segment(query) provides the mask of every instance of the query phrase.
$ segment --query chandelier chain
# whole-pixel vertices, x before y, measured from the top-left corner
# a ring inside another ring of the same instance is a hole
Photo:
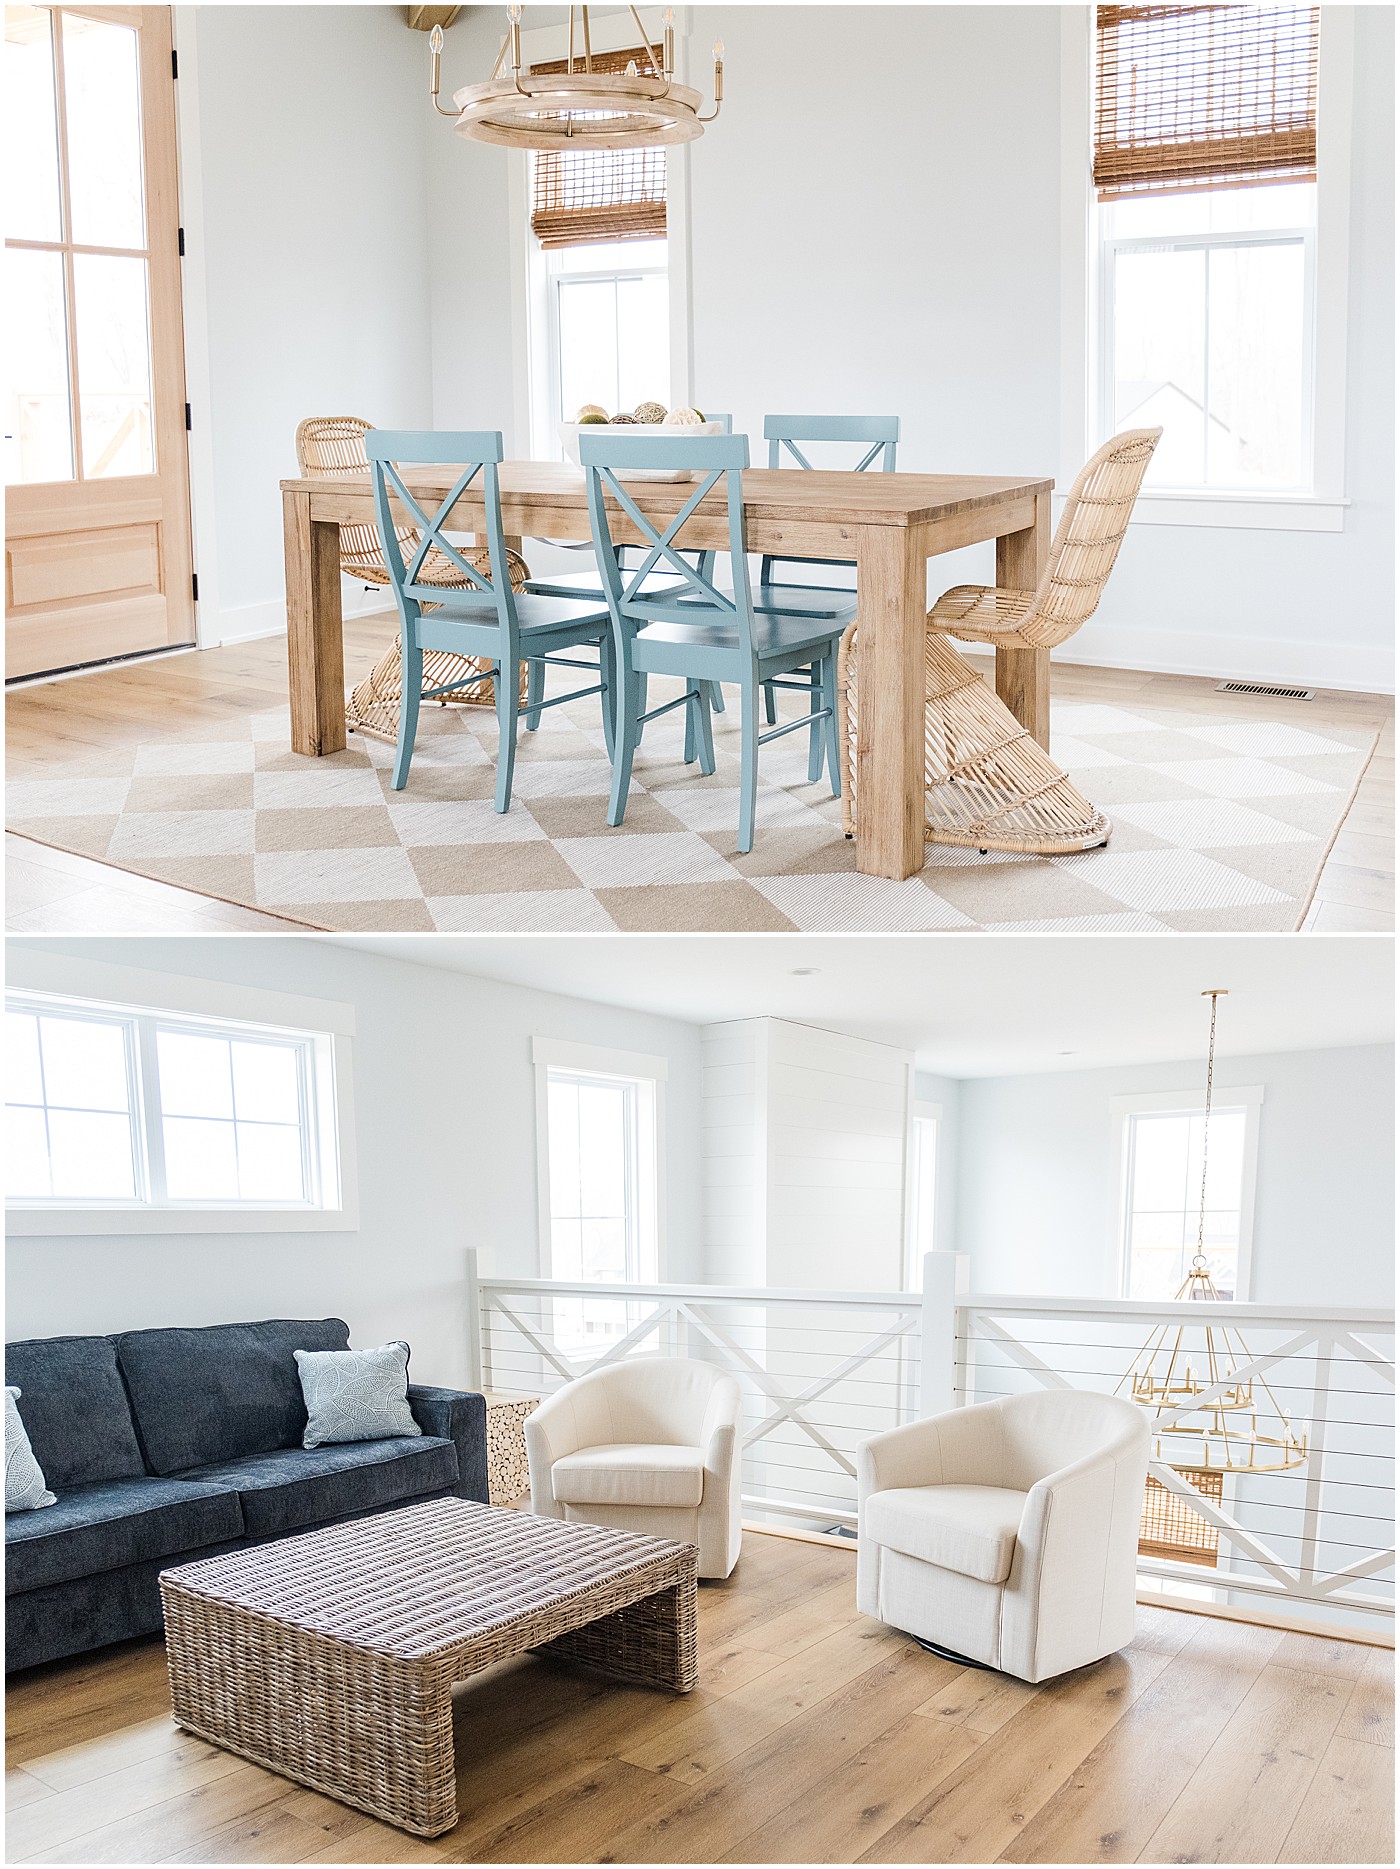
[[[1199,1266],[1205,1264],[1204,1239],[1206,1216],[1209,1136],[1212,1109],[1217,1015],[1219,992],[1210,992],[1211,1010],[1208,1049],[1206,1087],[1202,1137],[1202,1163],[1196,1251],[1193,1263]]]

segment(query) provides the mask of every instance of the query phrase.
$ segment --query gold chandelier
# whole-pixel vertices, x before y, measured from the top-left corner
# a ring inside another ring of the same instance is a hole
[[[701,116],[702,94],[675,81],[673,12],[666,11],[661,47],[653,46],[634,5],[629,7],[641,43],[624,72],[595,70],[588,6],[569,7],[568,56],[565,69],[536,73],[524,65],[521,48],[521,5],[508,6],[509,28],[489,79],[453,93],[454,110],[439,102],[442,28],[434,25],[430,37],[430,95],[437,113],[455,118],[458,133],[471,140],[543,151],[575,149],[616,150],[685,143],[697,139],[718,115],[723,101],[723,43],[714,45],[714,110]],[[576,46],[576,13],[581,15],[581,47]]]
[[[1298,1433],[1263,1377],[1238,1375],[1255,1360],[1238,1332],[1225,1324],[1196,1326],[1178,1322],[1162,1324],[1151,1336],[1115,1389],[1118,1394],[1127,1386],[1132,1400],[1152,1412],[1155,1420],[1154,1454],[1200,1490],[1213,1490],[1209,1483],[1214,1474],[1284,1472],[1307,1459],[1307,1435]],[[1191,1267],[1174,1300],[1224,1304],[1210,1275],[1205,1240],[1208,1154],[1213,1092],[1218,1001],[1229,994],[1222,988],[1203,993],[1211,1002],[1197,1239]],[[1196,1339],[1194,1365],[1187,1334]],[[1162,1422],[1163,1415],[1178,1416],[1182,1418]]]

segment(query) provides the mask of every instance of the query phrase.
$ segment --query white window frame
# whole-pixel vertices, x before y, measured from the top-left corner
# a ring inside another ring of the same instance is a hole
[[[544,336],[543,352],[535,354],[536,371],[532,374],[531,405],[532,433],[536,454],[559,460],[564,454],[558,431],[560,421],[567,419],[561,409],[560,290],[565,283],[606,282],[662,277],[670,283],[669,240],[667,236],[668,259],[666,265],[626,265],[564,271],[551,264],[551,254],[531,239],[531,270],[535,276],[533,296],[543,297],[543,309],[539,319]],[[534,391],[543,384],[542,409]],[[622,243],[640,247],[643,242]]]
[[[943,1104],[916,1098],[911,1100],[907,1157],[909,1165],[903,1274],[904,1290],[911,1292],[921,1291],[923,1283],[923,1263],[926,1255],[939,1249],[938,1203],[941,1162]],[[928,1239],[920,1240],[918,1232],[918,1125],[921,1121],[934,1124],[932,1225]]]
[[[359,1224],[353,1098],[354,1008],[340,1003],[27,949],[12,941],[7,955],[9,992],[20,1000],[76,1012],[84,1005],[137,1022],[138,1044],[154,1046],[154,1019],[165,1025],[225,1035],[229,1025],[249,1027],[249,1037],[291,1037],[304,1040],[316,1122],[315,1165],[307,1183],[326,1203],[200,1202],[8,1201],[6,1230],[13,1238],[128,1235],[356,1231]],[[151,1190],[160,1191],[160,1112],[135,1099],[132,1107]],[[141,1071],[148,1086],[156,1083],[148,1050]],[[309,1132],[303,1128],[303,1147],[310,1148]]]
[[[666,1220],[667,1216],[665,1098],[669,1061],[664,1057],[535,1036],[531,1044],[536,1076],[537,1225],[539,1244],[539,1277],[554,1279],[551,1231],[552,1213],[549,1136],[549,1077],[552,1069],[576,1075],[634,1083],[650,1105],[642,1114],[653,1134],[655,1170],[648,1176],[646,1163],[637,1162],[635,1180],[638,1201],[655,1206],[654,1219],[650,1212],[638,1213],[641,1224],[653,1229],[657,1267],[656,1282],[665,1282],[667,1270]]]
[[[545,254],[530,230],[530,177],[528,152],[519,150],[507,152],[511,268],[514,419],[518,448],[535,459],[562,459],[556,419],[549,413],[558,403],[558,384],[550,370],[551,314]],[[669,398],[672,407],[693,402],[689,248],[689,145],[666,147],[667,209],[667,257],[670,373]],[[590,9],[591,44],[597,52],[615,51],[637,43],[636,26],[628,10],[601,14]],[[567,26],[559,25],[522,30],[522,55],[527,65],[567,57]],[[676,76],[686,82],[693,9],[675,9]],[[637,11],[654,45],[662,42],[664,6],[642,6]],[[548,384],[546,408],[535,394],[535,386]]]
[[[1112,1236],[1117,1272],[1117,1295],[1126,1299],[1131,1294],[1131,1268],[1129,1212],[1131,1153],[1131,1117],[1142,1114],[1204,1114],[1204,1095],[1199,1088],[1119,1096],[1110,1099],[1118,1162]],[[1235,1301],[1248,1301],[1252,1286],[1252,1256],[1260,1113],[1265,1095],[1263,1086],[1225,1086],[1215,1089],[1212,1112],[1243,1109],[1246,1116],[1241,1178],[1240,1216]]]
[[[1279,499],[1311,499],[1316,456],[1315,441],[1316,238],[1311,226],[1243,232],[1111,237],[1104,234],[1097,242],[1100,341],[1096,428],[1101,442],[1115,432],[1115,265],[1119,256],[1177,252],[1203,252],[1271,246],[1302,246],[1305,337],[1301,458],[1308,483],[1276,490]],[[1194,486],[1176,489],[1150,488],[1150,496],[1193,501],[1197,499],[1276,497],[1272,489],[1260,495],[1247,490]],[[1209,311],[1207,303],[1205,334],[1206,405],[1203,412],[1209,424]]]
[[[1311,492],[1144,488],[1134,510],[1134,524],[1341,532],[1350,502],[1346,492],[1346,415],[1354,33],[1352,9],[1346,5],[1321,8],[1318,114],[1318,170],[1312,300],[1311,435]],[[1067,488],[1089,455],[1108,437],[1112,405],[1104,400],[1103,381],[1111,355],[1105,323],[1104,269],[1092,177],[1094,13],[1090,6],[1061,8],[1062,145],[1061,150],[1062,330],[1061,489]],[[1189,246],[1218,236],[1177,237]]]

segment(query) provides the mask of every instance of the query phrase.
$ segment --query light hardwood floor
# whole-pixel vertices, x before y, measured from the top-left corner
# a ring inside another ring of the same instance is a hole
[[[8,1699],[8,1860],[71,1862],[1053,1862],[1389,1863],[1392,1859],[1393,1656],[1387,1651],[1143,1607],[1136,1640],[1123,1654],[1038,1689],[931,1657],[906,1638],[855,1613],[852,1553],[749,1532],[735,1578],[700,1588],[701,1686],[684,1699],[614,1685],[531,1657],[499,1666],[458,1689],[455,1718],[461,1822],[433,1843],[410,1837],[182,1733],[169,1720],[161,1645],[152,1642],[14,1677]]]
[[[280,636],[242,645],[135,663],[70,680],[13,689],[7,697],[8,762],[13,777],[56,777],[80,761],[89,773],[104,749],[157,739],[165,722],[175,734],[278,706],[287,700],[285,642]],[[1210,680],[1057,664],[1051,681],[1054,696],[1278,720],[1322,728],[1330,725],[1376,729],[1382,736],[1326,865],[1304,926],[1324,932],[1387,932],[1394,928],[1394,706],[1387,697],[1324,691],[1308,703],[1221,696]],[[7,928],[30,933],[292,931],[301,925],[221,902],[7,835]],[[347,682],[357,682],[394,638],[392,615],[348,619],[345,628]]]

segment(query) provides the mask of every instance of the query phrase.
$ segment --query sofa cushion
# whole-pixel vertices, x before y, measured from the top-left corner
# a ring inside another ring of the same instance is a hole
[[[55,1493],[104,1481],[145,1475],[145,1468],[112,1338],[71,1336],[18,1341],[6,1344],[6,1382],[20,1389],[19,1413],[48,1486]]]
[[[63,1492],[52,1508],[6,1519],[6,1594],[11,1595],[115,1570],[145,1559],[176,1558],[210,1544],[237,1539],[244,1530],[238,1497],[233,1490],[213,1482],[186,1482],[146,1477],[105,1482]]]
[[[1009,1576],[1026,1494],[1012,1489],[964,1485],[945,1485],[882,1490],[869,1495],[863,1505],[862,1530],[873,1542],[925,1562],[988,1583],[1002,1583]]]
[[[452,1441],[427,1436],[271,1452],[204,1467],[181,1477],[236,1489],[241,1503],[247,1537],[256,1540],[366,1512],[423,1495],[454,1489],[458,1478],[457,1453]]]
[[[148,1467],[162,1476],[299,1445],[308,1419],[294,1355],[296,1349],[344,1350],[348,1345],[349,1327],[339,1319],[274,1320],[196,1328],[153,1329],[122,1334],[114,1340]]]
[[[702,1450],[694,1446],[658,1444],[614,1443],[586,1447],[555,1462],[552,1468],[552,1488],[556,1503],[572,1505],[613,1505],[655,1507],[699,1507],[703,1491],[704,1459]]]

